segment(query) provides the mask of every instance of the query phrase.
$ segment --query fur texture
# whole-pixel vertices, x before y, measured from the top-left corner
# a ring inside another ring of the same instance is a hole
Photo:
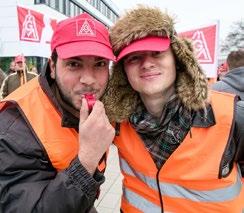
[[[113,49],[116,57],[124,47],[133,41],[150,35],[159,36],[168,36],[171,40],[171,47],[175,55],[177,75],[176,82],[176,92],[184,105],[190,110],[198,110],[205,107],[208,96],[208,89],[207,80],[194,55],[192,46],[188,40],[178,37],[174,28],[174,21],[168,14],[163,12],[156,8],[152,8],[141,6],[137,8],[127,12],[124,16],[119,19],[115,25],[111,28],[110,37]],[[127,119],[136,108],[138,104],[142,104],[138,94],[133,90],[128,81],[121,61],[112,67],[113,73],[106,92],[102,100],[105,106],[110,121],[120,122]]]

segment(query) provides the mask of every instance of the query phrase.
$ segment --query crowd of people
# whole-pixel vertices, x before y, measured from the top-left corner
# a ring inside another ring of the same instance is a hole
[[[120,160],[120,168],[123,175],[123,191],[120,211],[124,213],[149,212],[225,212],[238,213],[244,211],[244,130],[243,77],[243,50],[231,52],[227,59],[229,71],[222,79],[210,88],[206,77],[195,57],[191,42],[178,36],[171,16],[157,8],[152,8],[141,5],[125,13],[110,30],[86,13],[59,22],[52,36],[50,59],[39,76],[33,75],[27,71],[24,57],[16,57],[14,72],[6,77],[2,84],[2,99],[0,103],[0,212],[59,212],[96,212],[94,202],[98,198],[101,184],[106,181],[104,175],[109,146],[113,143],[117,146]],[[86,97],[92,94],[96,99],[91,111]],[[76,26],[89,26],[90,33],[83,32]],[[10,92],[4,92],[10,83],[16,81]],[[114,64],[109,71],[111,60]]]

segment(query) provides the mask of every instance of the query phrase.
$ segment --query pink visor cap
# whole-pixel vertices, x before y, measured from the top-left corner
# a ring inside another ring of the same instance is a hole
[[[122,50],[119,54],[117,58],[117,62],[127,55],[134,52],[143,51],[165,51],[169,48],[170,44],[170,39],[167,37],[161,37],[151,36],[149,37],[145,37],[141,39],[139,39],[131,43],[123,49]]]
[[[107,28],[101,23],[96,20],[86,13],[81,14],[81,15],[59,22],[56,28],[52,37],[51,44],[51,50],[52,52],[56,49],[58,55],[61,59],[65,59],[78,56],[97,56],[105,58],[111,60],[115,61],[115,59],[109,39],[109,34]]]
[[[14,61],[15,63],[22,62],[24,63],[25,61],[25,57],[23,55],[19,55],[15,57]]]

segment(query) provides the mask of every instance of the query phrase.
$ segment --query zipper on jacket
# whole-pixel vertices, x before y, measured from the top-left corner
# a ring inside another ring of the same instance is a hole
[[[162,196],[160,188],[159,177],[160,169],[159,169],[156,176],[157,185],[158,189],[160,202],[161,208],[161,212],[163,213],[164,212],[163,203]]]

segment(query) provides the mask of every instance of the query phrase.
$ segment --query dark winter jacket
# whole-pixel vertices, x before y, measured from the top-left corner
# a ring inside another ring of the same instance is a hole
[[[219,81],[212,85],[212,89],[214,90],[236,94],[240,96],[243,101],[244,99],[244,67],[238,67],[227,72],[227,74]]]
[[[2,69],[0,69],[0,89],[2,84],[2,83],[4,80],[6,76]]]
[[[20,72],[15,72],[7,76],[2,84],[1,92],[2,94],[2,98],[4,98],[19,87],[21,85],[20,82]],[[37,74],[32,72],[27,71],[26,74],[27,81],[28,81],[37,76]]]
[[[10,104],[0,112],[0,119],[1,123],[0,128],[0,213],[16,212],[23,213],[39,212],[46,213],[76,213],[89,212],[94,203],[100,186],[104,181],[104,175],[97,170],[92,177],[81,164],[77,157],[73,160],[67,169],[58,172],[52,165],[42,144],[35,135],[32,128],[26,122],[22,111],[17,108],[15,104]],[[50,85],[53,83],[49,75],[49,66],[39,77],[41,87],[57,110],[62,116],[62,127],[73,128],[77,130],[79,121],[73,116],[62,110],[51,90]],[[47,123],[52,121],[47,119]]]

